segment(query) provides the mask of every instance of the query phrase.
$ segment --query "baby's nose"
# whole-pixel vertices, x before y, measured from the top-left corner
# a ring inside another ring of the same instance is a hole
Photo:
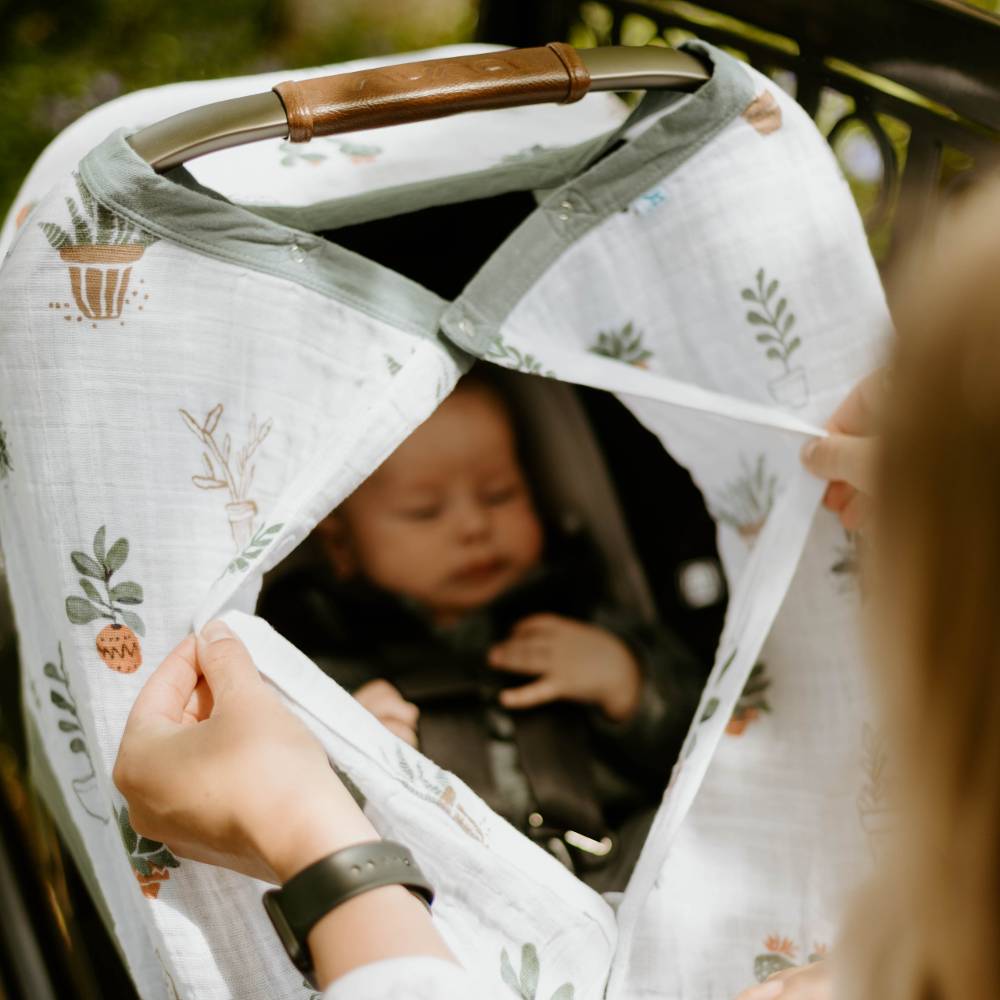
[[[489,533],[491,522],[490,514],[487,507],[474,501],[470,501],[462,504],[456,512],[457,531],[462,538],[475,538]]]

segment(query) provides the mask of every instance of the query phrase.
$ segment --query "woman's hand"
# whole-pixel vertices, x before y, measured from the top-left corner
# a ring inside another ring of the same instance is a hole
[[[886,382],[885,370],[878,370],[859,382],[835,412],[828,424],[829,437],[810,440],[802,449],[802,461],[806,469],[814,475],[830,481],[823,500],[824,505],[839,516],[846,531],[857,531],[867,517],[873,485],[877,440],[874,436]]]
[[[128,802],[130,819],[137,833],[166,843],[177,855],[226,867],[273,882],[282,882],[321,857],[354,843],[378,839],[375,831],[332,770],[322,746],[263,681],[244,646],[222,621],[209,622],[197,639],[190,635],[159,665],[140,692],[126,725],[112,778]]]
[[[506,708],[525,709],[562,699],[598,705],[611,721],[624,722],[631,718],[637,710],[642,687],[642,673],[629,647],[614,634],[600,627],[551,614],[535,614],[518,622],[507,640],[492,646],[487,660],[492,667],[535,676],[533,680],[519,687],[506,688],[500,695],[500,702]]]
[[[791,969],[772,975],[763,983],[741,993],[735,1000],[832,1000],[833,996],[832,980],[828,961],[821,961],[803,967]]]

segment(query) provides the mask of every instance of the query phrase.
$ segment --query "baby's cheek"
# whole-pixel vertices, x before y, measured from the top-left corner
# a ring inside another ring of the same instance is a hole
[[[544,540],[540,522],[532,509],[528,508],[512,513],[505,526],[505,541],[510,559],[520,568],[527,570],[540,560]]]

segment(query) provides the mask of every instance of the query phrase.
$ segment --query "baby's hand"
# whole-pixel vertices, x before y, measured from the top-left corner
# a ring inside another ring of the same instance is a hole
[[[642,684],[642,674],[633,654],[625,643],[616,636],[600,627],[551,614],[536,614],[522,620],[515,627],[507,640],[492,646],[487,661],[495,668],[537,676],[535,680],[519,687],[505,689],[500,695],[501,705],[513,709],[525,709],[562,699],[598,705],[611,721],[625,722],[637,711]]]
[[[416,705],[405,700],[397,689],[383,678],[365,683],[354,692],[354,697],[388,729],[415,748],[419,745],[416,730],[420,711]]]

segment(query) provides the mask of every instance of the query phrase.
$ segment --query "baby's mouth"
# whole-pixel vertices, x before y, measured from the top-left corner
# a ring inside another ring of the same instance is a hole
[[[456,582],[462,584],[474,584],[487,582],[502,572],[506,565],[506,560],[497,557],[479,560],[467,564],[452,574],[452,579]]]

